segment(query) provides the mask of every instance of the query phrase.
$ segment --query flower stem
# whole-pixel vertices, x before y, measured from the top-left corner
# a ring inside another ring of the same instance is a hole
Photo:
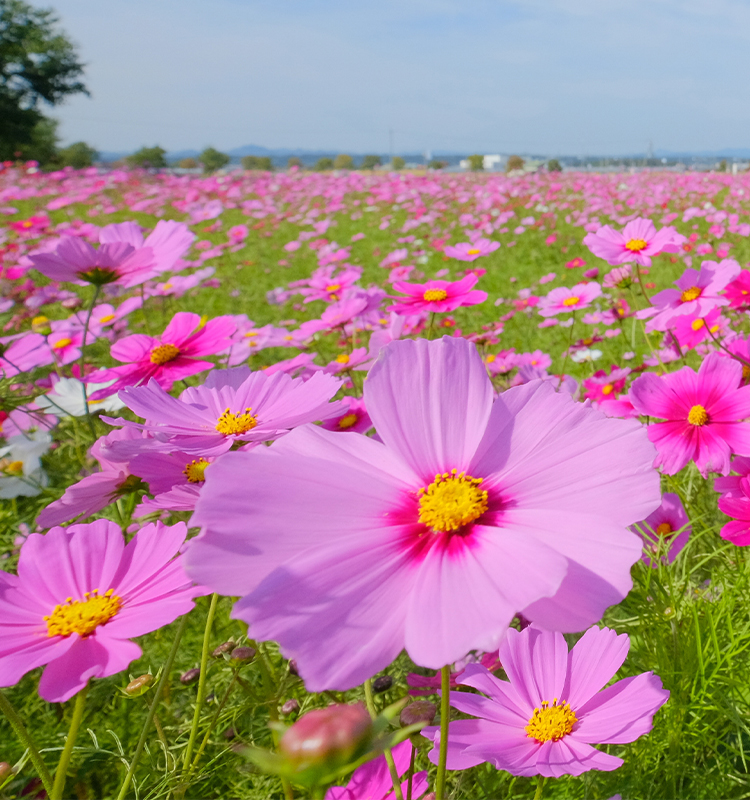
[[[88,424],[93,438],[96,439],[96,433],[89,406],[84,370],[85,366],[85,346],[93,310],[100,293],[101,287],[96,284],[91,302],[88,308],[84,325],[82,342],[81,347],[80,374],[86,418]]]
[[[412,800],[413,780],[414,771],[415,767],[416,753],[416,749],[412,743],[412,747],[408,774],[407,795],[406,800]]]
[[[545,781],[545,777],[539,774],[538,778],[536,791],[534,796],[534,800],[541,800]]]
[[[17,712],[5,695],[0,691],[0,709],[8,721],[20,743],[27,748],[30,759],[40,778],[47,794],[51,796],[53,781],[52,776],[44,762],[36,745]]]
[[[650,306],[652,305],[650,297],[647,292],[644,284],[640,266],[636,261],[636,273],[639,285],[641,289],[643,296],[649,305]]]
[[[211,634],[219,594],[213,593],[211,600],[205,626],[196,705],[189,739],[184,757],[182,779],[185,780],[190,770],[192,753],[197,735],[202,707],[205,697],[207,668]]]
[[[401,788],[401,783],[395,763],[392,754],[391,749],[384,749],[384,755],[393,784],[394,793],[396,800],[404,800]],[[372,719],[376,719],[377,713],[374,703],[372,688],[372,679],[367,679],[364,684],[365,695],[367,708]]]
[[[441,710],[440,733],[440,746],[438,768],[436,782],[435,800],[443,800],[445,788],[445,777],[447,760],[448,740],[448,728],[450,712],[450,665],[445,665],[441,671]]]
[[[189,777],[196,768],[200,758],[209,742],[210,736],[217,724],[221,713],[228,700],[237,679],[237,674],[240,668],[237,667],[227,688],[210,722],[200,746],[192,762],[188,776]]]
[[[164,665],[161,677],[155,691],[154,696],[141,732],[137,746],[127,774],[117,796],[117,800],[124,800],[141,756],[151,724],[153,720],[165,686],[174,663],[181,639],[187,625],[188,615],[184,615],[181,620],[170,652]]]
[[[72,717],[66,741],[55,775],[54,782],[50,796],[50,800],[62,800],[68,769],[81,721],[83,717],[85,702],[89,687],[88,683],[76,696]]]

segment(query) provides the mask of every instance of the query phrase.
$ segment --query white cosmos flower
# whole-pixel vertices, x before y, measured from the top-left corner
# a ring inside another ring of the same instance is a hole
[[[47,476],[42,468],[40,458],[49,448],[53,437],[46,431],[38,430],[24,435],[15,436],[8,439],[8,446],[0,449],[0,499],[9,499],[20,496],[37,496],[47,484]]]
[[[571,353],[570,357],[575,363],[588,362],[592,362],[597,360],[602,357],[603,354],[601,350],[595,349],[584,348]]]
[[[51,391],[36,399],[36,405],[50,414],[60,417],[68,416],[79,417],[86,415],[83,392],[83,384],[75,378],[60,378]],[[125,406],[116,394],[102,400],[96,401],[88,401],[89,409],[92,414],[101,411],[112,412]],[[111,382],[105,383],[89,383],[86,388],[88,397],[98,390],[109,386]]]

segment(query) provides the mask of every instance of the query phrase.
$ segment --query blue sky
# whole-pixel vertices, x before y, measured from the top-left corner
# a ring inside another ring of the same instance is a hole
[[[79,48],[92,98],[76,97],[54,110],[65,143],[82,139],[102,150],[130,150],[156,143],[171,151],[208,146],[229,149],[246,144],[355,152],[387,152],[392,128],[396,153],[430,150],[564,154],[641,153],[651,140],[656,149],[693,150],[750,147],[750,6],[747,0],[417,0],[210,0],[50,0],[65,30]]]

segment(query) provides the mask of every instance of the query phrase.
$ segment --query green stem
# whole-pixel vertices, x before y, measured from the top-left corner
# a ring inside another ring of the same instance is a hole
[[[412,745],[410,763],[408,774],[407,795],[406,800],[412,800],[413,780],[414,771],[415,767],[416,753],[416,748]]]
[[[544,776],[540,775],[539,774],[538,778],[536,791],[534,796],[534,800],[541,800],[545,780]]]
[[[40,778],[47,794],[51,796],[53,781],[52,776],[44,762],[36,745],[17,712],[5,695],[0,691],[0,708],[8,721],[20,743],[27,748],[30,759]]]
[[[50,800],[62,800],[68,770],[75,742],[83,715],[85,706],[85,702],[89,687],[88,683],[76,696],[72,717],[66,741],[55,775],[54,782],[50,796]]]
[[[450,665],[445,665],[441,671],[441,710],[440,733],[440,746],[438,768],[436,782],[435,800],[443,800],[444,796],[448,745],[448,728],[450,712]]]
[[[181,639],[187,625],[188,615],[184,615],[181,620],[170,652],[164,665],[161,677],[155,691],[154,696],[148,714],[144,723],[130,767],[117,796],[117,800],[124,800],[138,764],[153,720],[165,686],[175,660]]]
[[[574,311],[572,317],[572,323],[570,327],[568,346],[565,352],[561,372],[560,381],[557,388],[560,389],[562,385],[565,375],[565,369],[572,345],[573,341],[573,330],[575,326],[576,316]]]
[[[395,800],[404,800],[401,788],[401,783],[392,753],[390,749],[385,749],[384,755],[389,771],[393,785]],[[372,719],[377,718],[377,711],[374,704],[374,699],[372,689],[372,679],[367,679],[364,684],[365,696],[367,708]]]
[[[640,267],[636,261],[636,273],[639,285],[641,289],[643,295],[648,304],[652,305],[650,297],[646,291],[641,272]]]
[[[433,331],[436,314],[436,312],[431,312],[429,325],[426,338],[431,341],[432,337]]]
[[[80,379],[82,386],[84,405],[87,423],[94,439],[97,439],[93,420],[91,416],[88,400],[87,389],[85,381],[85,346],[93,310],[100,293],[101,287],[96,284],[92,299],[88,309],[84,326],[82,343],[81,348],[80,371]]]
[[[205,699],[206,677],[212,628],[219,595],[214,593],[211,599],[205,626],[196,705],[190,735],[184,757],[182,778],[184,782],[190,770],[192,753],[197,735],[202,707]]]
[[[188,776],[189,777],[197,766],[198,762],[208,743],[210,736],[216,725],[220,715],[225,705],[236,682],[238,667],[235,671],[225,693],[210,722],[201,744],[192,762]]]

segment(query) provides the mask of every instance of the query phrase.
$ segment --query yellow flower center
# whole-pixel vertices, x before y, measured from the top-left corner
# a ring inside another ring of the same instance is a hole
[[[687,302],[692,301],[696,299],[701,296],[702,290],[698,287],[694,286],[682,292],[680,298],[681,302]]]
[[[641,251],[648,246],[646,241],[642,239],[631,239],[626,243],[625,247],[632,252],[636,253]]]
[[[0,460],[0,470],[4,473],[10,476],[15,476],[23,474],[23,461],[18,460],[14,461]]]
[[[103,324],[111,321],[115,319],[115,314],[110,314],[104,316],[100,318],[99,322]]]
[[[347,429],[351,427],[357,423],[358,419],[358,415],[354,413],[350,413],[341,418],[338,423],[338,427],[341,429]]]
[[[173,344],[163,344],[157,346],[151,351],[150,358],[151,363],[158,365],[163,365],[172,361],[178,357],[181,351]]]
[[[33,225],[33,223],[32,222],[27,220],[22,223],[22,227],[27,229],[32,227]]]
[[[709,420],[709,416],[705,408],[700,405],[694,405],[690,410],[688,416],[687,421],[694,426],[704,426]]]
[[[562,305],[568,307],[573,306],[579,303],[580,298],[576,296],[571,296],[563,300]]]
[[[535,708],[533,715],[525,729],[527,736],[541,743],[551,740],[558,741],[571,732],[578,719],[570,707],[567,701],[561,703],[555,698],[551,705],[545,700],[540,707]]]
[[[46,325],[50,320],[44,315],[40,315],[33,318],[31,322],[32,327],[37,326],[42,326]]]
[[[472,248],[472,249],[467,250],[467,254],[472,255],[480,254],[481,250],[476,248]]]
[[[62,349],[70,345],[73,341],[69,338],[63,338],[54,343],[53,348],[57,350]]]
[[[113,590],[109,589],[105,594],[100,596],[98,588],[92,592],[84,592],[84,600],[78,601],[69,597],[64,605],[57,605],[50,615],[43,618],[47,623],[47,637],[60,636],[66,637],[76,632],[82,637],[88,636],[100,625],[105,624],[117,614],[121,608],[122,602],[120,597],[113,595]]]
[[[248,406],[243,413],[237,414],[232,413],[229,408],[220,416],[215,427],[215,430],[225,435],[241,435],[253,429],[257,424],[257,417],[251,413],[252,409]]]
[[[610,394],[614,391],[614,386],[611,384],[607,384],[602,387],[602,393],[606,396]]]
[[[673,532],[673,528],[669,522],[663,522],[657,526],[656,531],[657,535],[664,537],[670,536]]]
[[[423,299],[428,302],[435,302],[445,300],[447,297],[447,292],[442,289],[427,289],[423,295]]]
[[[742,369],[742,374],[743,380],[747,380],[750,379],[750,368],[747,364],[743,364]]]
[[[691,328],[695,331],[697,331],[701,329],[704,325],[704,320],[702,319],[695,319],[691,324]]]
[[[348,364],[350,360],[350,358],[348,354],[340,354],[335,359],[337,363],[344,364]]]
[[[493,363],[496,359],[496,355],[494,354],[489,354],[486,358],[486,363]]]
[[[255,337],[259,335],[259,331],[253,330],[254,331],[249,331],[243,335],[246,338],[250,338]]]
[[[330,284],[326,286],[326,292],[334,292],[340,289],[342,285],[338,284]]]
[[[205,479],[205,469],[209,466],[209,462],[202,458],[197,459],[199,460],[193,460],[189,463],[188,463],[182,473],[187,477],[188,482],[193,483],[202,483]]]
[[[481,516],[488,509],[488,492],[479,488],[484,479],[467,476],[463,472],[459,474],[454,468],[450,473],[437,474],[430,485],[419,490],[419,522],[426,525],[435,532],[449,532],[457,530],[471,523]]]

